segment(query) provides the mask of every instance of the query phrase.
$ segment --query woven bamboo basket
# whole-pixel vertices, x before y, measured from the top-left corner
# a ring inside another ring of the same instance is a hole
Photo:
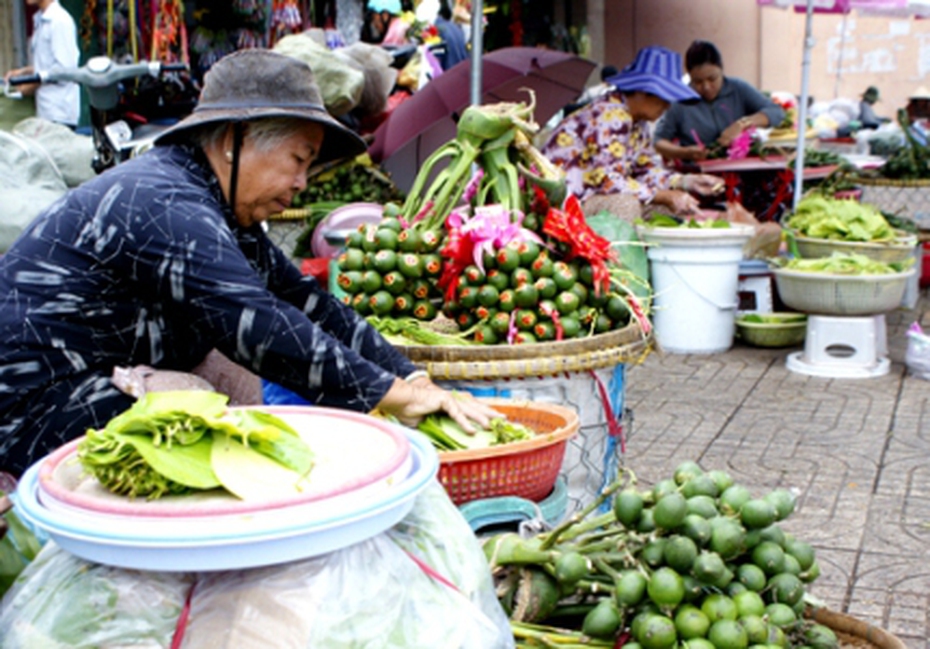
[[[898,187],[919,188],[930,187],[930,179],[896,179],[872,177],[863,176],[859,176],[854,179],[855,184],[871,186]]]
[[[632,322],[624,328],[598,335],[556,342],[537,343],[526,345],[477,345],[473,346],[429,345],[397,345],[397,349],[403,353],[415,364],[426,370],[434,380],[489,380],[557,375],[567,372],[579,372],[616,366],[622,363],[640,361],[648,352],[651,345],[651,337],[644,335],[638,323]]]
[[[899,638],[887,631],[873,626],[863,621],[848,615],[822,608],[808,610],[808,617],[818,623],[828,627],[835,632],[839,641],[839,649],[907,649],[906,644]]]

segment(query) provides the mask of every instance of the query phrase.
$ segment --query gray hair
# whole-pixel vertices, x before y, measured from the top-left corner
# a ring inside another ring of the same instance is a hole
[[[252,120],[245,122],[246,128],[245,132],[246,136],[259,151],[268,152],[280,146],[284,141],[295,133],[306,128],[308,124],[307,120],[291,117],[271,117]],[[229,127],[233,122],[220,122],[207,124],[193,132],[190,137],[195,143],[204,148],[218,144],[226,134]]]

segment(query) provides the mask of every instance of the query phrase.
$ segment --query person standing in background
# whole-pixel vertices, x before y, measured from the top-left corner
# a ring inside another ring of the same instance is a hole
[[[78,66],[80,56],[75,22],[69,13],[55,0],[26,0],[27,5],[35,6],[38,10],[34,16],[34,26],[30,46],[30,66],[9,71],[4,78],[6,82],[10,77],[46,72],[55,68],[74,68]],[[78,124],[80,113],[80,89],[78,83],[68,82],[55,83],[25,84],[18,87],[26,95],[35,95],[37,117],[74,127]]]
[[[468,59],[468,50],[466,45],[465,34],[460,24],[452,20],[452,11],[447,0],[440,0],[438,13],[434,23],[444,44],[444,52],[438,57],[443,70],[447,70],[462,61]]]

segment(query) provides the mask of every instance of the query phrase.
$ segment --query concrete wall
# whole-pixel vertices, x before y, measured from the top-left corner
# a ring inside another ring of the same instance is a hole
[[[14,62],[14,42],[12,8],[12,2],[15,0],[0,0],[0,74],[4,73],[8,70],[15,67]]]
[[[631,61],[637,50],[646,45],[661,45],[683,53],[693,39],[700,38],[714,42],[722,53],[727,74],[743,78],[763,90],[778,90],[800,94],[805,22],[805,14],[769,7],[759,7],[755,0],[587,0],[587,25],[591,38],[591,57],[600,63],[610,63],[620,67]],[[905,105],[908,97],[919,85],[930,86],[930,20],[853,15],[814,14],[812,23],[814,44],[811,54],[810,94],[818,100],[859,96],[868,85],[877,85],[882,98],[875,108],[880,115],[893,116],[897,108]]]

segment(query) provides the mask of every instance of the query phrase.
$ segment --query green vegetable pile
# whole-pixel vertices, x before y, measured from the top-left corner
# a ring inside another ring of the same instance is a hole
[[[471,341],[483,344],[525,344],[583,337],[623,328],[634,318],[645,320],[648,309],[648,281],[609,259],[592,236],[580,236],[577,225],[545,228],[550,209],[560,207],[567,191],[564,175],[539,153],[529,140],[539,127],[531,121],[535,104],[505,103],[466,108],[457,124],[457,136],[434,152],[420,169],[403,205],[387,204],[381,222],[362,226],[347,236],[345,252],[339,256],[337,284],[346,295],[344,301],[362,316],[404,321],[404,334],[415,332],[408,320],[433,321],[441,311]],[[573,237],[587,244],[578,248]]]
[[[809,194],[799,201],[796,211],[788,217],[787,226],[803,236],[811,238],[846,241],[873,242],[890,241],[896,238],[896,233],[879,210],[873,206],[856,201],[830,198],[819,194]]]
[[[469,434],[454,420],[450,416],[433,414],[428,416],[418,425],[418,429],[429,437],[435,447],[441,451],[452,451],[483,448],[534,438],[535,434],[531,429],[523,425],[509,421],[503,417],[491,419],[489,429],[479,429],[473,434]]]
[[[789,261],[783,268],[787,269],[805,272],[852,276],[861,275],[885,275],[903,272],[910,263],[884,263],[860,254],[855,254],[834,252],[830,257],[809,259],[795,258]]]
[[[683,219],[662,213],[652,213],[649,219],[640,221],[641,224],[657,227],[676,227],[708,229],[731,228],[731,223],[725,219],[706,219],[700,220],[693,218],[687,219]]]
[[[385,205],[385,217],[376,225],[363,225],[348,235],[344,252],[337,259],[338,269],[337,284],[346,295],[345,302],[360,314],[399,318],[410,317],[420,320],[431,320],[437,316],[436,302],[443,295],[436,285],[443,268],[440,247],[444,234],[441,228],[423,230],[402,226],[396,204]]]
[[[812,546],[784,531],[779,524],[794,511],[795,497],[785,489],[776,489],[758,498],[724,471],[705,471],[695,462],[684,462],[668,477],[647,490],[637,489],[632,473],[607,487],[596,501],[550,531],[526,539],[515,533],[500,534],[485,540],[485,550],[498,584],[498,597],[509,615],[518,647],[624,647],[628,649],[745,649],[753,647],[836,649],[838,640],[829,628],[804,620],[806,587],[821,573]],[[602,505],[612,501],[612,507],[601,515]]]
[[[355,159],[308,178],[308,183],[305,189],[295,196],[292,207],[301,207],[323,201],[364,202],[384,203],[401,199],[402,195],[389,176],[363,159]]]
[[[77,448],[78,458],[84,470],[112,492],[131,497],[158,498],[167,494],[183,494],[223,487],[240,498],[247,499],[261,495],[268,489],[261,479],[269,473],[281,481],[274,489],[280,494],[299,493],[301,483],[313,467],[314,459],[312,451],[293,429],[275,415],[251,409],[227,410],[228,397],[219,393],[203,391],[148,392],[128,410],[109,421],[103,429],[89,429]]]

